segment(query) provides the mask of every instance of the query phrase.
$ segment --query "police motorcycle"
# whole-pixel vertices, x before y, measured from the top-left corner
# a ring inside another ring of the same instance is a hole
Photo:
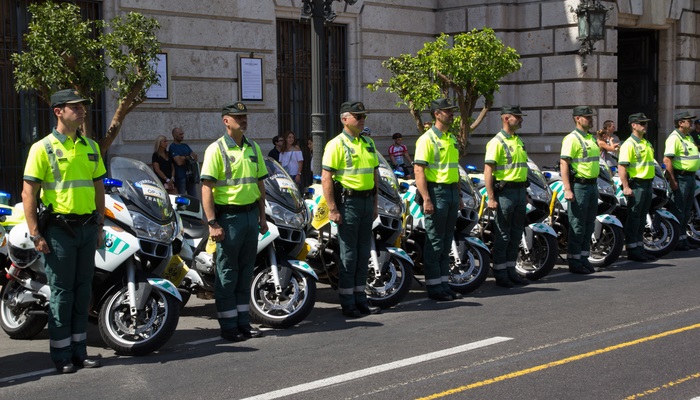
[[[478,222],[478,197],[473,187],[472,182],[464,168],[459,166],[460,181],[459,179],[460,194],[464,207],[459,210],[450,252],[449,285],[453,291],[465,294],[472,292],[481,286],[489,275],[490,251],[481,239],[469,235]],[[421,207],[415,200],[417,189],[414,180],[401,182],[403,200],[407,203],[405,219],[405,236],[404,247],[416,264],[416,272],[422,273],[422,250],[425,242],[426,234],[424,223],[424,215]]]
[[[258,235],[257,254],[251,288],[250,315],[254,322],[274,328],[288,328],[301,322],[310,314],[315,304],[317,275],[303,259],[305,255],[305,230],[310,218],[304,200],[295,183],[279,163],[266,156],[265,161],[269,176],[264,180],[266,199],[266,213],[268,232]],[[209,232],[200,200],[185,195],[189,202],[181,201],[176,210],[184,224],[184,245],[179,255],[187,266],[188,270],[179,287],[188,299],[191,294],[203,299],[213,299],[215,279],[215,243],[209,240]]]
[[[388,163],[381,154],[377,154],[379,159],[379,171],[380,177],[376,195],[377,199],[378,217],[373,221],[370,257],[368,261],[368,275],[365,289],[368,300],[372,305],[385,309],[398,304],[409,291],[412,285],[414,263],[410,256],[399,246],[401,238],[403,205],[398,190],[398,182]],[[339,242],[337,236],[337,225],[328,218],[329,214],[319,176],[315,176],[313,184],[307,189],[306,203],[313,217],[306,240],[307,248],[306,260],[318,274],[321,281],[337,289],[338,279],[338,271],[340,267]]]
[[[542,278],[552,271],[556,263],[558,255],[557,235],[554,229],[545,222],[552,214],[554,203],[554,196],[543,174],[535,163],[528,159],[527,188],[526,223],[519,247],[519,252],[515,267],[518,274],[530,280],[537,280]],[[472,231],[473,235],[482,239],[491,250],[494,246],[495,214],[486,208],[488,197],[483,179],[483,174],[473,166],[468,166],[471,176],[475,183],[481,196],[481,203],[479,211],[479,222]]]
[[[167,267],[174,251],[178,252],[181,243],[176,239],[181,228],[179,217],[174,213],[165,189],[149,166],[139,161],[115,156],[110,163],[111,179],[105,179],[105,194],[104,245],[96,251],[89,315],[97,318],[100,334],[105,343],[119,354],[135,356],[148,354],[162,347],[173,334],[178,324],[181,298],[174,284],[160,276]],[[47,322],[48,304],[51,295],[45,272],[43,254],[38,252],[30,239],[26,222],[11,228],[9,236],[8,253],[11,264],[0,279],[5,278],[0,298],[0,326],[12,339],[30,339],[42,331]]]
[[[700,169],[695,174],[695,186],[693,206],[691,209],[691,215],[688,222],[687,231],[688,240],[697,245],[700,245]]]
[[[644,230],[643,238],[644,250],[648,253],[658,258],[669,253],[674,250],[680,238],[681,230],[680,223],[676,217],[670,212],[663,208],[669,202],[669,184],[664,175],[665,169],[665,165],[660,165],[655,160],[655,174],[652,181],[652,197],[651,206],[647,215]],[[615,209],[614,214],[619,220],[625,220],[627,215],[627,200],[623,192],[623,189],[619,175],[615,174],[613,178],[616,185],[616,196],[619,203],[619,207]],[[612,168],[613,173],[617,172],[617,168]]]
[[[606,267],[618,260],[624,245],[623,223],[612,213],[618,206],[618,201],[615,195],[616,189],[610,168],[601,160],[600,171],[597,181],[599,194],[598,201],[598,213],[596,217],[594,230],[591,239],[589,261],[594,267]],[[564,187],[558,166],[550,168],[543,166],[545,176],[552,190],[556,195],[556,204],[550,222],[557,234],[560,253],[566,253],[568,246],[569,223],[568,216],[568,202],[565,198]]]

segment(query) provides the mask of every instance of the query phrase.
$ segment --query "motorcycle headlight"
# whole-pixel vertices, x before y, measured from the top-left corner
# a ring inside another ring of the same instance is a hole
[[[177,219],[164,225],[158,224],[142,214],[134,211],[130,211],[134,229],[137,233],[137,237],[150,239],[159,241],[160,242],[169,243],[178,232],[177,227],[178,229]]]
[[[660,177],[656,176],[653,178],[652,185],[653,189],[666,190],[667,188],[667,184],[666,180]]]
[[[388,199],[383,196],[379,195],[377,204],[378,212],[380,212],[391,216],[398,217],[402,214],[402,208],[400,203],[394,202]]]
[[[463,193],[462,200],[466,209],[476,209],[476,201],[474,197],[475,196],[468,195]]]
[[[537,185],[531,184],[529,187],[529,192],[532,199],[547,203],[550,201],[550,196],[547,190],[544,189]]]
[[[612,185],[607,183],[607,182],[600,180],[598,180],[598,184],[599,192],[603,194],[611,195],[611,196],[615,194],[614,188]]]
[[[302,212],[298,213],[295,213],[289,210],[278,204],[270,202],[270,207],[272,215],[273,221],[281,225],[287,226],[294,229],[302,229],[306,221],[306,213]]]

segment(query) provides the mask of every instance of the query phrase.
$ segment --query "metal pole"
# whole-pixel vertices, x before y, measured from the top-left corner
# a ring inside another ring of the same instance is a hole
[[[324,0],[313,0],[314,2],[312,21],[311,49],[312,67],[312,102],[311,123],[313,142],[313,163],[312,168],[315,174],[320,175],[321,171],[323,150],[328,140],[328,136],[325,130],[324,122],[325,118],[324,108],[323,81],[323,70],[324,48],[323,44],[324,34]]]

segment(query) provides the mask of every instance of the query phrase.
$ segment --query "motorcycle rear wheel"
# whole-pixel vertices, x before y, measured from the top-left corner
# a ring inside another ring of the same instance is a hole
[[[449,279],[449,285],[451,289],[462,294],[467,294],[479,288],[484,282],[489,274],[490,256],[489,252],[485,249],[472,245],[465,240],[458,240],[457,246],[462,264],[457,266],[451,256]]]
[[[516,263],[516,270],[518,274],[530,280],[537,280],[543,278],[552,271],[556,263],[558,255],[558,245],[557,240],[554,236],[541,232],[533,232],[533,247],[529,254],[525,254],[521,245],[518,256]]]
[[[687,228],[686,226],[688,241],[696,245],[700,245],[700,218],[693,207],[691,210],[691,214],[689,220]]]
[[[369,303],[384,309],[392,307],[398,304],[403,299],[410,289],[413,281],[412,265],[405,260],[392,254],[382,267],[381,274],[376,279],[372,266],[370,265],[367,282],[365,289]]]
[[[250,311],[251,319],[262,325],[278,329],[285,329],[300,323],[310,314],[314,307],[316,296],[316,282],[312,277],[299,271],[292,269],[290,281],[287,287],[282,288],[282,294],[278,295],[275,290],[270,266],[256,268],[251,286]]]
[[[138,356],[145,355],[157,350],[165,344],[173,334],[179,321],[180,305],[177,299],[156,289],[152,288],[144,308],[139,316],[138,321],[134,322],[130,315],[127,288],[123,287],[111,293],[102,305],[99,314],[99,331],[102,338],[108,346],[121,355]]]
[[[30,313],[31,308],[27,307],[22,309],[14,309],[10,307],[10,298],[28,290],[13,280],[2,287],[0,305],[0,325],[3,331],[12,339],[31,339],[40,333],[47,324],[48,318],[47,314],[35,313]]]
[[[607,267],[616,261],[619,257],[622,251],[624,243],[624,238],[623,229],[616,225],[608,224],[604,224],[600,239],[594,244],[592,243],[590,250],[589,262],[595,267]]]
[[[643,237],[644,250],[648,253],[658,258],[667,254],[674,250],[680,238],[681,228],[679,223],[674,220],[656,216],[654,217],[658,217],[658,225],[655,233],[652,233],[649,226],[645,226]]]

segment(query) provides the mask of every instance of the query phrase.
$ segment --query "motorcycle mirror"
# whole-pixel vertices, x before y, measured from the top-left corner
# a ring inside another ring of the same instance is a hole
[[[119,188],[123,186],[123,185],[122,181],[115,179],[108,178],[104,178],[103,181],[105,188]]]
[[[0,192],[0,204],[5,205],[9,205],[9,201],[11,197],[12,196],[8,193],[4,192]]]

